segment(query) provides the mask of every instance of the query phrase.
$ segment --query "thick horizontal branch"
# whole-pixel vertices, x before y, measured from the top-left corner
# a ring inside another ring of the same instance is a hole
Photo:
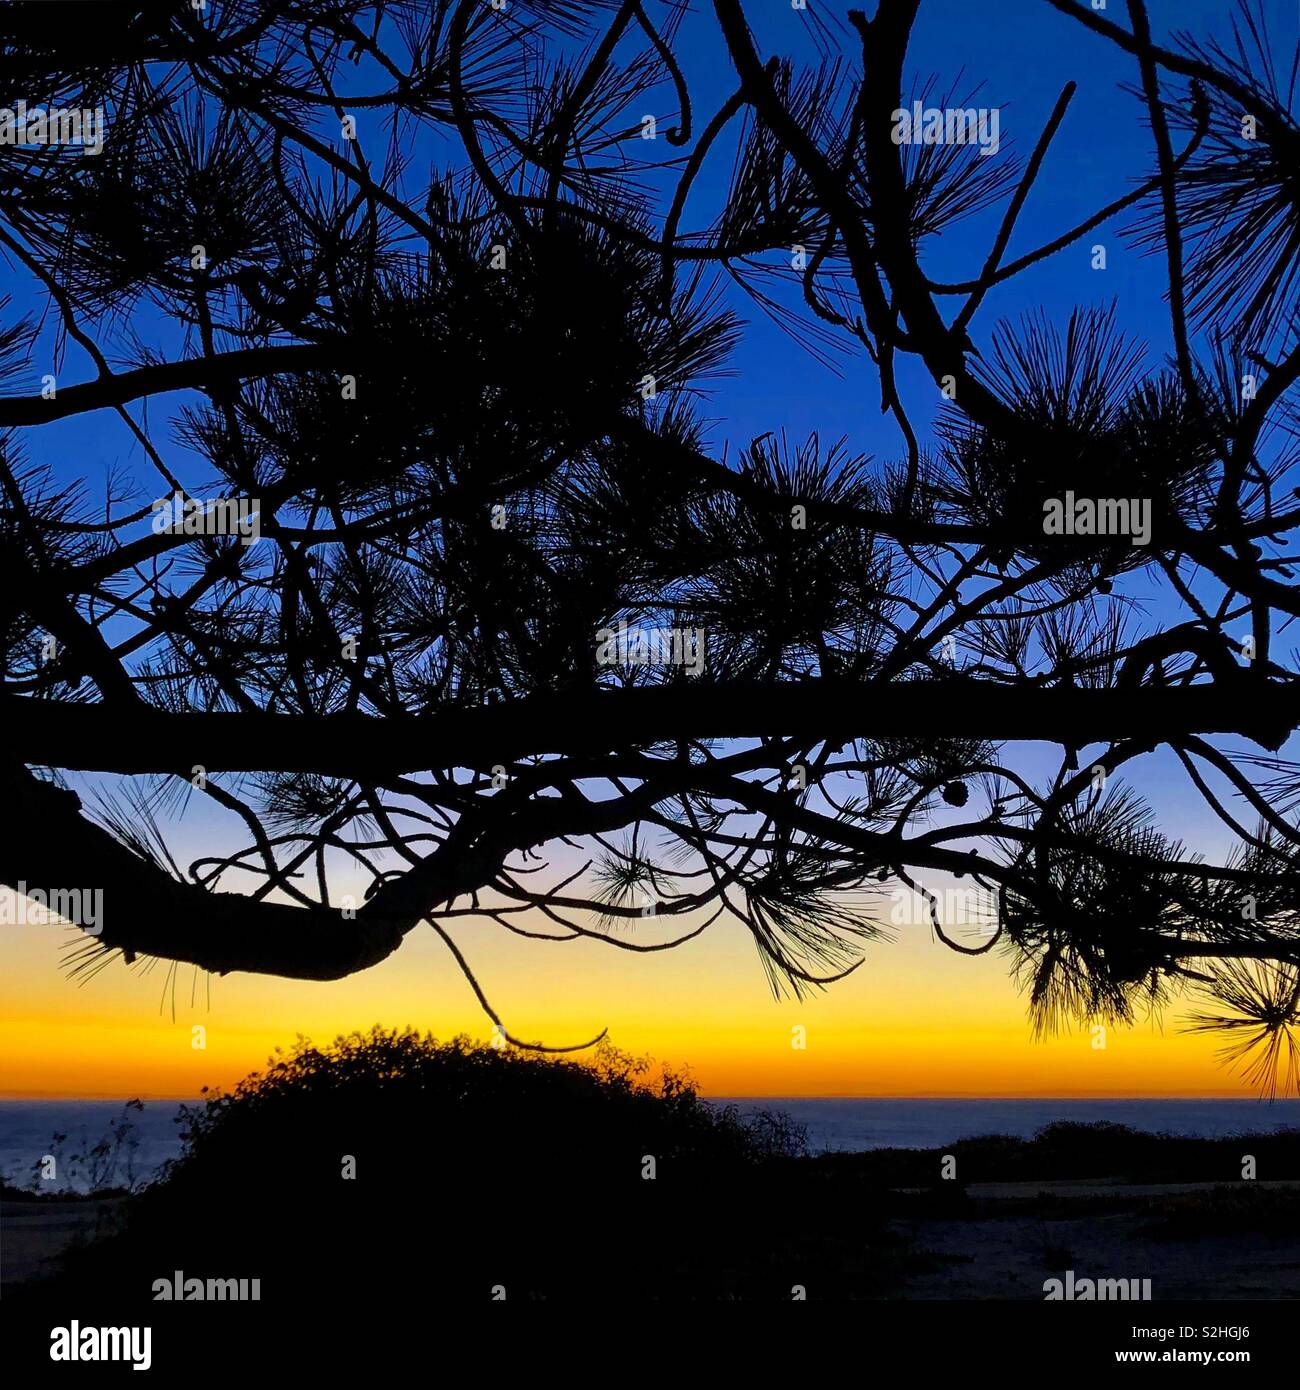
[[[101,947],[195,964],[219,974],[240,969],[296,978],[337,979],[374,965],[393,952],[422,915],[418,905],[383,901],[381,893],[353,914],[322,907],[311,909],[255,900],[239,894],[215,893],[177,879],[133,853],[81,814],[78,797],[19,769],[0,778],[7,830],[0,840],[0,882],[25,892],[49,894],[75,888],[102,893],[97,939]],[[460,889],[450,882],[443,891],[428,890],[434,902]]]
[[[489,766],[536,754],[597,753],[666,741],[792,736],[844,741],[854,738],[978,738],[1001,742],[1043,740],[1075,746],[1124,738],[1159,742],[1188,734],[1238,734],[1274,751],[1300,723],[1300,689],[1292,686],[1242,679],[1178,688],[1111,690],[1002,686],[989,681],[899,682],[879,687],[820,679],[758,687],[705,685],[687,680],[671,686],[530,697],[497,705],[396,719],[344,714],[317,716],[233,712],[183,713],[18,699],[0,701],[0,713],[9,747],[29,765],[125,774],[236,771],[309,771],[331,776],[368,778],[440,768]]]
[[[487,886],[499,874],[507,854],[558,832],[553,801],[510,806],[505,795],[489,804],[495,824],[462,821],[438,848],[401,874],[387,879],[364,904],[348,908],[291,906],[208,889],[179,879],[131,850],[83,815],[79,797],[18,767],[0,768],[0,801],[7,829],[0,841],[0,883],[50,904],[70,889],[102,895],[87,945],[122,951],[129,961],[140,954],[193,964],[216,973],[246,971],[292,978],[325,980],[341,978],[378,964],[395,951],[410,931],[443,904]],[[650,783],[631,795],[596,804],[577,797],[566,803],[564,830],[579,834],[609,831],[648,809],[663,790]]]
[[[0,397],[0,428],[41,425],[96,409],[117,407],[145,397],[182,389],[198,389],[212,384],[321,367],[329,359],[325,348],[312,343],[239,349],[210,356],[147,365],[124,372],[110,374],[92,381],[60,388],[48,399],[42,396]]]

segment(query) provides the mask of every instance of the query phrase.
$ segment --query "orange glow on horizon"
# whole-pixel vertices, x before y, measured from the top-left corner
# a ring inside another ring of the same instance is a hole
[[[1246,1097],[1254,1093],[1214,1060],[1221,1039],[1179,1032],[1177,1014],[1108,1032],[1100,1049],[1087,1029],[1036,1042],[1002,957],[957,957],[918,927],[902,928],[900,942],[869,945],[867,962],[853,975],[804,1003],[772,1000],[751,942],[741,929],[722,927],[670,953],[633,954],[587,940],[551,946],[505,935],[490,925],[457,925],[455,937],[512,1033],[556,1045],[573,1043],[607,1028],[618,1048],[690,1072],[705,1095],[745,1097]],[[462,1032],[486,1041],[492,1030],[447,952],[430,932],[416,933],[382,966],[343,981],[322,984],[236,974],[209,981],[178,968],[173,994],[162,962],[146,975],[115,963],[81,987],[65,978],[59,960],[72,928],[26,925],[5,930],[0,987],[0,1095],[11,1098],[189,1098],[205,1087],[229,1086],[302,1034],[320,1043],[357,1028],[411,1025],[445,1039]],[[193,1046],[196,1025],[206,1030],[204,1049]]]

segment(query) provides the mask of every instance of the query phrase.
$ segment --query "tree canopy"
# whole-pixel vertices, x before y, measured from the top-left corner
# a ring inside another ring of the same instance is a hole
[[[726,99],[705,110],[682,71],[683,7],[659,0],[212,0],[207,6],[111,2],[54,25],[44,5],[7,8],[0,85],[46,107],[106,112],[103,150],[14,144],[0,167],[0,243],[16,298],[0,327],[0,509],[6,740],[0,882],[28,891],[102,887],[104,923],[72,953],[76,971],[153,956],[210,970],[332,980],[375,965],[421,926],[440,934],[495,1024],[510,1036],[448,930],[455,919],[630,952],[668,950],[731,918],[750,931],[774,989],[803,994],[854,971],[886,925],[888,894],[955,877],[994,904],[979,933],[933,928],[956,952],[1004,952],[1041,1027],[1070,1018],[1124,1021],[1187,992],[1266,1086],[1297,1080],[1292,1030],[1300,1013],[1300,767],[1284,755],[1300,711],[1283,635],[1300,610],[1288,556],[1296,526],[1300,138],[1289,81],[1256,10],[1242,7],[1229,42],[1155,43],[1142,0],[1127,0],[1127,25],[1076,0],[1053,0],[1064,42],[1110,43],[1131,57],[1135,129],[1149,144],[1147,177],[1042,245],[1008,259],[1017,218],[1051,168],[1072,82],[1026,157],[895,137],[913,103],[911,35],[923,0],[890,0],[832,23],[807,11],[821,63],[761,52],[739,0],[715,0],[697,17],[731,65]],[[880,458],[772,425],[734,458],[712,449],[702,393],[744,340],[743,297],[819,361],[837,358],[894,443]],[[1106,306],[990,324],[1001,287],[1116,218],[1167,279],[1170,360],[1150,363]],[[1229,833],[1231,852],[1215,860],[1163,832],[1137,789],[1144,761],[1168,755]],[[959,283],[932,279],[925,249],[991,208],[998,228]],[[74,477],[31,459],[41,432],[84,418],[103,447]],[[169,848],[169,821],[221,822],[241,841],[183,866]],[[1146,540],[1096,521],[1116,498],[1144,510]],[[934,386],[924,421],[898,380],[915,363]],[[708,208],[701,171],[730,152],[734,171]],[[242,499],[257,535],[207,524]],[[1083,499],[1095,524],[1048,526]]]

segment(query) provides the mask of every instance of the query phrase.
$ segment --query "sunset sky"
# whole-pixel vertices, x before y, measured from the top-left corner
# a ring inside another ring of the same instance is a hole
[[[558,1046],[579,1041],[607,1027],[616,1046],[690,1068],[705,1094],[744,1096],[1201,1096],[1250,1094],[1214,1057],[1222,1039],[1179,1032],[1177,1012],[1108,1034],[1101,1049],[1087,1030],[1036,1042],[1002,954],[960,958],[933,939],[927,925],[900,925],[896,941],[874,943],[858,973],[807,1002],[773,1002],[752,942],[739,925],[723,923],[676,951],[641,956],[589,941],[547,945],[513,937],[494,925],[457,923],[450,929],[512,1033]],[[82,985],[66,980],[59,954],[77,935],[69,926],[0,926],[0,1097],[189,1097],[203,1085],[230,1084],[302,1033],[317,1041],[377,1023],[487,1038],[492,1029],[446,949],[426,926],[384,964],[343,982],[317,984],[242,975],[211,979],[178,967],[172,991],[164,963],[143,974],[116,963]],[[957,0],[923,9],[912,66],[967,94],[983,80],[979,101],[1001,107],[1003,137],[1025,158],[1067,78],[1081,88],[1008,249],[1010,258],[1091,214],[1150,167],[1149,134],[1116,83],[1136,81],[1133,65],[1040,2],[987,6]],[[704,405],[717,457],[769,429],[787,428],[794,440],[813,430],[884,458],[898,455],[897,434],[881,425],[873,376],[849,361],[839,378],[812,361],[742,301],[752,328],[736,355],[735,371]],[[997,319],[1039,308],[1061,322],[1074,305],[1119,301],[1123,326],[1148,341],[1157,360],[1168,344],[1161,264],[1143,259],[1111,228],[1103,228],[1110,269],[1094,274],[1086,245],[1036,267],[995,300],[975,326],[981,338]],[[129,438],[97,419],[23,432],[28,455],[51,462],[62,476],[100,480],[107,464],[137,464]],[[1162,828],[1209,855],[1224,847],[1220,826],[1158,759],[1140,763],[1143,791],[1162,813]],[[931,273],[968,272],[985,254],[994,212],[941,246]],[[1163,0],[1150,6],[1158,38],[1171,24],[1221,31],[1226,5]],[[797,19],[776,2],[753,8],[759,41],[774,52]],[[929,392],[914,418],[929,419],[934,394],[914,363],[902,363],[904,392]],[[211,851],[193,818],[178,836],[178,860]],[[699,52],[688,66],[713,75],[718,94],[733,78],[716,56]],[[161,439],[178,397],[151,404],[151,422]],[[94,375],[87,361],[69,347],[68,379]],[[806,1047],[791,1046],[794,1026],[806,1028]],[[206,1048],[192,1047],[194,1026],[206,1029]],[[725,183],[728,162],[709,176]]]
[[[512,1034],[556,1046],[578,1042],[607,1026],[617,1047],[690,1069],[705,1094],[811,1096],[1197,1096],[1250,1094],[1214,1057],[1216,1039],[1179,1032],[1177,1011],[1129,1029],[1109,1029],[1102,1049],[1087,1029],[1037,1042],[1001,956],[958,957],[918,925],[894,928],[897,940],[875,942],[859,972],[804,1003],[772,1000],[751,941],[741,927],[721,924],[673,952],[637,955],[587,941],[546,945],[506,935],[495,925],[461,925],[452,931]],[[11,1097],[193,1097],[201,1086],[232,1083],[301,1033],[317,1041],[373,1024],[420,1027],[444,1038],[462,1031],[487,1041],[492,1030],[444,947],[427,928],[415,932],[397,954],[373,970],[334,984],[290,981],[241,974],[210,980],[182,966],[171,989],[163,963],[144,975],[115,963],[81,987],[65,979],[58,960],[73,928],[31,925],[5,928],[5,970],[0,978],[0,1095]],[[193,1047],[195,1025],[206,1029],[206,1049]],[[794,1047],[796,1025],[806,1029],[806,1047]]]

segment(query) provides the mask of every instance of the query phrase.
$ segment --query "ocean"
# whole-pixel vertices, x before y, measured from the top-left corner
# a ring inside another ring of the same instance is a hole
[[[1270,1104],[1250,1099],[1073,1100],[1069,1099],[729,1099],[709,1098],[714,1105],[734,1104],[744,1114],[764,1109],[781,1110],[806,1127],[813,1152],[864,1150],[883,1147],[934,1148],[967,1137],[997,1133],[1027,1138],[1052,1121],[1110,1121],[1141,1130],[1205,1137],[1300,1127],[1300,1100],[1280,1100]],[[42,1191],[88,1189],[95,1160],[89,1153],[124,1115],[120,1101],[0,1101],[0,1179],[18,1186],[30,1186],[35,1165],[52,1152],[59,1162],[55,1180],[39,1184]],[[100,1154],[101,1171],[116,1161],[110,1178],[120,1183],[142,1183],[154,1178],[165,1161],[180,1155],[178,1102],[155,1101],[127,1114],[135,1147],[120,1146],[116,1155]],[[58,1145],[50,1141],[55,1133],[67,1136]]]
[[[142,1111],[126,1111],[121,1101],[0,1101],[0,1179],[13,1186],[32,1188],[35,1167],[48,1155],[57,1159],[54,1179],[37,1183],[36,1191],[89,1191],[93,1186],[132,1185],[154,1178],[166,1161],[181,1154],[180,1125],[174,1123],[180,1102],[145,1102]],[[125,1117],[131,1124],[127,1139],[112,1152],[110,1128]],[[111,1151],[96,1156],[90,1152],[108,1137]],[[99,1183],[93,1182],[97,1164]],[[54,1143],[55,1135],[66,1136]]]

